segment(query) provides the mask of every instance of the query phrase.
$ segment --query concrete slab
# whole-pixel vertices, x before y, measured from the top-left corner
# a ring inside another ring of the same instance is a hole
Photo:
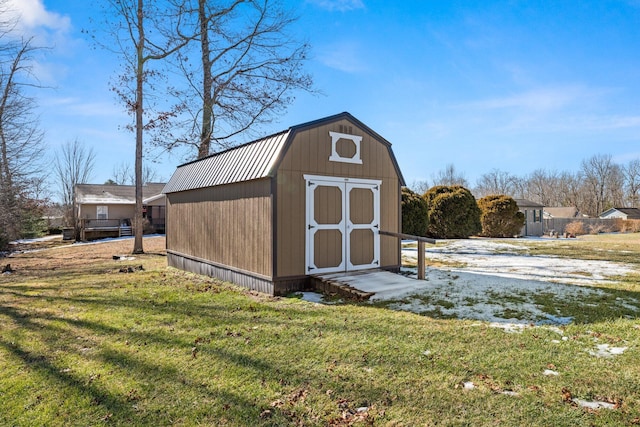
[[[326,274],[319,276],[324,280],[340,283],[347,287],[354,288],[365,293],[370,293],[374,294],[370,299],[384,299],[387,294],[391,295],[400,294],[423,288],[425,285],[425,281],[415,279],[403,275],[381,270],[369,270],[361,272],[345,272]]]

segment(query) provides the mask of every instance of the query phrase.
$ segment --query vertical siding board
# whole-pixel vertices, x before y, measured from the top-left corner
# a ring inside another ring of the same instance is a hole
[[[265,246],[265,239],[270,241],[270,224],[264,222],[270,218],[265,199],[269,197],[269,179],[261,181],[227,186],[235,188],[216,188],[214,192],[209,189],[195,190],[169,195],[171,211],[169,218],[170,224],[168,228],[170,249],[187,255],[210,260],[216,263],[232,266],[266,276],[271,274],[268,261],[271,257],[271,252],[259,250]],[[246,218],[245,212],[252,213],[253,218]]]

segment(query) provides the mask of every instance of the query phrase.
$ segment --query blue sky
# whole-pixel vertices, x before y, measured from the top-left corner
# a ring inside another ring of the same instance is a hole
[[[640,157],[640,0],[474,1],[290,0],[285,2],[300,15],[294,31],[312,44],[312,55],[307,67],[322,95],[299,94],[282,119],[258,132],[265,135],[346,110],[391,142],[407,183],[428,179],[451,163],[474,185],[477,177],[496,168],[522,177],[536,169],[578,171],[581,160],[597,154],[610,154],[620,164]],[[130,121],[109,89],[109,80],[117,72],[117,64],[109,54],[93,47],[80,30],[92,28],[90,17],[99,18],[98,2],[58,0],[11,0],[22,13],[24,31],[53,47],[34,69],[41,82],[53,88],[38,92],[40,120],[51,152],[67,141],[77,139],[94,148],[99,160],[92,180],[99,184],[111,177],[114,166],[124,162],[133,164],[134,136],[122,128]],[[183,157],[154,154],[152,166],[161,178],[168,179]]]

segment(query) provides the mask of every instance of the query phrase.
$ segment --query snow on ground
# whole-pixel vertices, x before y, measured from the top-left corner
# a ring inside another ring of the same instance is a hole
[[[460,269],[452,268],[451,271],[461,271],[472,273],[527,280],[537,280],[557,283],[581,285],[593,285],[607,281],[608,277],[627,274],[633,271],[632,267],[606,261],[584,260],[570,260],[563,258],[548,256],[529,256],[526,249],[521,246],[483,239],[452,240],[443,246],[430,246],[426,248],[426,258],[436,261],[464,263],[465,267]],[[415,262],[417,258],[417,250],[406,248],[403,252],[403,256]]]
[[[596,285],[612,281],[611,277],[628,274],[635,270],[632,266],[604,261],[593,261],[529,255],[525,247],[485,239],[453,240],[426,249],[427,259],[443,262],[443,267],[427,268],[425,281],[415,280],[415,269],[408,271],[413,279],[389,273],[383,275],[379,272],[340,277],[350,285],[365,292],[375,292],[370,301],[391,301],[389,308],[443,317],[483,320],[509,326],[509,331],[518,331],[518,325],[537,324],[562,325],[572,322],[572,317],[546,313],[540,303],[540,298],[578,301],[605,293]],[[634,298],[616,300],[616,304],[628,310],[638,311],[640,301]],[[403,258],[415,263],[417,254],[415,247],[403,248]]]
[[[61,239],[62,235],[58,234],[59,235],[49,235],[37,238],[25,239],[21,239],[13,241],[10,242],[11,245],[24,244],[34,243],[39,242],[43,242],[51,240]]]

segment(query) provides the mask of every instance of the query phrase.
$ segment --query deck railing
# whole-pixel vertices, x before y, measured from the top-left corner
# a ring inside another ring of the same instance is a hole
[[[419,236],[401,233],[392,232],[380,230],[378,234],[394,237],[405,240],[413,240],[417,241],[418,246],[417,251],[418,264],[417,269],[418,269],[417,274],[419,280],[424,280],[426,276],[425,273],[425,243],[434,244],[438,242],[434,239]]]
[[[92,228],[96,229],[103,228],[116,228],[120,227],[123,220],[121,219],[99,219],[82,218],[80,221],[80,228]]]

